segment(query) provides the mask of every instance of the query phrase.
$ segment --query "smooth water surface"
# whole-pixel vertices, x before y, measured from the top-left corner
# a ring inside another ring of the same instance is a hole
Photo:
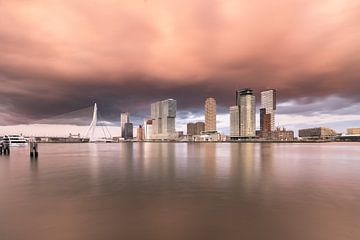
[[[206,143],[121,143],[117,144],[41,144],[39,160],[30,160],[27,148],[13,148],[10,156],[0,156],[0,240],[32,239],[71,240],[123,239],[210,240],[214,239],[323,240],[360,239],[360,143],[298,144]]]

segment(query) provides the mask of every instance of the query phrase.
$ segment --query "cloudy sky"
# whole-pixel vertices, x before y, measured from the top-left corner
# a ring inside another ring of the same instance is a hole
[[[235,103],[235,89],[249,87],[254,89],[258,96],[260,91],[267,88],[277,88],[279,106],[277,125],[295,129],[310,126],[328,126],[343,132],[346,127],[360,127],[360,1],[353,0],[171,0],[0,0],[0,125],[30,124],[40,119],[87,107],[97,102],[107,121],[118,122],[120,111],[130,111],[137,123],[149,114],[149,103],[169,97],[176,99],[178,104],[178,127],[180,131],[186,122],[203,119],[204,98],[211,96],[217,98],[219,127],[226,133],[228,124],[227,108]]]

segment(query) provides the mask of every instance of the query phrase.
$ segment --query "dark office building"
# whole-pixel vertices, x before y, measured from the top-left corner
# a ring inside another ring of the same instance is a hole
[[[124,126],[123,133],[122,131],[122,136],[125,140],[132,139],[133,139],[133,124],[131,123],[125,123]]]

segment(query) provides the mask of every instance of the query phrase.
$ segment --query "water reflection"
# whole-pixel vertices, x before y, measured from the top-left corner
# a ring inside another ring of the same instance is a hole
[[[30,166],[33,173],[37,173],[38,169],[38,158],[31,158],[30,161]]]
[[[255,177],[256,177],[255,164],[256,159],[254,159],[254,153],[255,149],[253,143],[240,143],[236,144],[230,144],[231,171],[232,183],[233,187],[238,191],[243,191],[250,195],[251,191],[252,184],[256,184]]]
[[[360,215],[360,174],[360,145],[344,144],[265,144],[243,143],[230,144],[168,143],[124,143],[120,144],[70,144],[41,146],[41,154],[38,160],[29,160],[28,152],[20,149],[12,152],[9,157],[0,157],[0,239],[174,239],[266,239],[319,240],[358,239],[360,235],[358,219]]]

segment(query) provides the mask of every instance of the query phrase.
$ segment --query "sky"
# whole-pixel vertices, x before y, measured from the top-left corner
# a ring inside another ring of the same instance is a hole
[[[356,0],[241,0],[131,0],[0,0],[0,126],[0,131],[21,131],[12,125],[22,124],[21,132],[24,128],[35,131],[34,124],[37,120],[88,107],[97,102],[106,121],[118,124],[120,112],[129,111],[135,124],[141,123],[142,119],[149,115],[150,103],[167,98],[176,98],[178,110],[177,129],[184,130],[188,121],[202,120],[205,97],[215,97],[218,105],[218,126],[221,131],[228,132],[229,123],[228,108],[235,104],[235,89],[253,88],[260,104],[259,92],[271,87],[278,91],[278,107],[276,125],[294,129],[321,126],[331,127],[342,132],[348,127],[360,127],[360,2]],[[46,128],[50,132],[56,129]]]

